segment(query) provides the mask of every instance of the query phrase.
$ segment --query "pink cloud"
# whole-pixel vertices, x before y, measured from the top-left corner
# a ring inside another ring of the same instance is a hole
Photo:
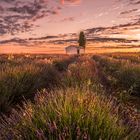
[[[74,4],[78,4],[82,1],[80,0],[60,0],[61,4],[65,4],[65,2],[68,2]]]

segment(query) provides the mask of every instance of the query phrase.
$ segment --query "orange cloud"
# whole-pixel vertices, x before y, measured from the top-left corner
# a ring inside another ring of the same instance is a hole
[[[61,4],[64,4],[65,1],[63,0],[61,0]]]
[[[76,3],[76,4],[81,2],[81,0],[60,0],[61,4],[64,4],[66,2],[72,3]]]

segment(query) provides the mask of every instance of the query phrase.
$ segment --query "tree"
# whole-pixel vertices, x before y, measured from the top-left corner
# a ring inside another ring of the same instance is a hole
[[[86,43],[86,39],[85,35],[83,31],[81,31],[79,35],[79,41],[78,39],[79,46],[84,48],[84,52],[85,51]]]

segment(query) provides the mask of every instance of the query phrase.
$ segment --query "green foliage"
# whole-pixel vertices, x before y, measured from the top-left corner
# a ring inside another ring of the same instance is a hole
[[[65,84],[67,88],[68,87],[78,87],[76,86],[82,87],[86,85],[88,86],[92,86],[92,84],[95,80],[95,76],[96,72],[95,68],[95,64],[93,60],[78,60],[78,61],[74,63],[69,65],[68,68],[68,70],[66,74],[63,79],[64,86]]]
[[[136,64],[140,64],[140,53],[115,53],[113,54],[107,54],[107,56],[112,57],[119,60],[128,61]]]
[[[43,140],[47,139],[51,140],[64,139],[72,140],[73,139],[79,140],[80,139],[92,139],[97,140],[102,139],[111,140],[109,139],[116,140],[136,138],[137,134],[133,134],[132,131],[129,131],[128,126],[123,125],[120,121],[118,117],[117,111],[117,107],[113,103],[110,99],[110,101],[104,97],[95,94],[87,90],[82,90],[78,88],[68,88],[65,90],[57,90],[53,92],[49,93],[44,91],[36,95],[34,104],[29,102],[23,106],[25,107],[19,111],[15,110],[10,118],[5,121],[1,123],[2,132],[0,136],[1,139],[18,139],[35,140],[39,139]],[[7,121],[11,119],[13,121]]]
[[[129,99],[128,92],[131,94],[135,91],[139,91],[139,67],[135,65],[131,65],[131,70],[128,66],[128,63],[121,62],[107,57],[94,56],[94,60],[89,56],[72,57],[64,60],[56,59],[50,63],[45,57],[36,59],[35,56],[30,60],[19,60],[21,61],[13,60],[8,60],[0,61],[2,67],[0,67],[0,101],[1,109],[5,110],[15,103],[20,103],[23,96],[27,99],[32,99],[30,100],[24,100],[22,107],[20,104],[14,110],[13,108],[9,116],[1,115],[0,120],[0,139],[5,140],[11,139],[18,140],[47,140],[45,139],[54,140],[102,140],[122,140],[126,139],[130,140],[132,139],[136,140],[140,138],[138,114],[134,114],[135,107],[128,108],[124,103]],[[98,76],[101,72],[105,75],[110,84],[109,88],[116,87],[119,95],[119,100],[115,98],[104,90]],[[100,69],[96,66],[99,66],[103,69]],[[136,84],[132,84],[134,80]],[[34,93],[36,93],[34,99]],[[96,60],[96,63],[93,61]]]
[[[79,35],[79,41],[78,39],[79,46],[83,47],[85,50],[86,44],[86,39],[85,35],[83,31],[81,31]]]
[[[18,103],[23,100],[23,97],[27,99],[33,99],[35,92],[43,88],[52,89],[56,87],[61,86],[60,74],[56,68],[51,64],[45,63],[46,61],[42,63],[40,62],[37,63],[37,59],[36,61],[34,57],[33,60],[25,58],[21,59],[23,57],[15,59],[10,60],[6,60],[5,58],[1,60],[0,75],[0,112],[4,112],[9,111],[10,108],[14,106],[11,106]]]
[[[75,55],[74,57],[70,57],[69,59],[60,60],[62,61],[56,60],[54,61],[53,64],[58,71],[62,72],[67,70],[69,65],[70,64],[75,61],[76,57],[75,59]]]
[[[95,60],[100,64],[98,64],[101,68],[102,72],[108,81],[110,81],[110,85],[114,88],[124,91],[125,90],[131,94],[135,95],[140,96],[140,65],[136,64],[134,64],[128,61],[118,60],[115,59],[111,57],[111,59],[109,56],[109,58],[105,56],[94,56],[94,60]]]
[[[60,78],[59,74],[52,66],[48,65],[29,64],[22,64],[24,65],[20,65],[13,67],[5,66],[2,71],[1,69],[0,78],[0,109],[1,111],[5,111],[9,108],[11,104],[19,102],[23,97],[23,96],[26,98],[32,98],[37,90],[37,89],[44,88],[49,88],[53,86],[54,87],[60,83],[59,76]]]

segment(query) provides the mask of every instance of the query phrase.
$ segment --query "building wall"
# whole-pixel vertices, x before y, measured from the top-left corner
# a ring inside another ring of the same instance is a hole
[[[75,47],[68,47],[70,48],[66,48],[66,53],[69,54],[77,54],[77,48]],[[84,53],[84,49],[80,49],[80,54],[83,54]]]
[[[71,48],[67,48],[66,51],[67,54],[77,54],[77,48],[73,48],[75,47]]]

